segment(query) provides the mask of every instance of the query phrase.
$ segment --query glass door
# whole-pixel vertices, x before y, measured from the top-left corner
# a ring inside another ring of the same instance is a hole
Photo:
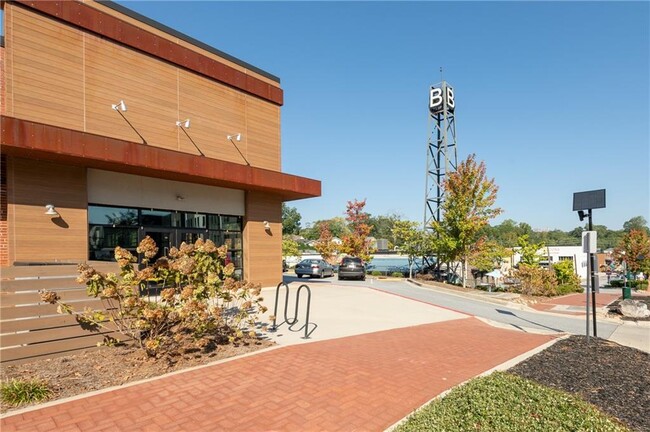
[[[150,236],[155,242],[158,248],[158,252],[154,258],[149,261],[151,263],[155,262],[159,258],[164,256],[168,256],[170,248],[176,245],[175,237],[175,231],[170,229],[150,228],[145,228],[141,230],[142,236],[141,240],[145,238],[146,236]]]
[[[180,244],[184,242],[188,244],[194,244],[199,238],[205,240],[207,236],[206,230],[177,230],[177,237],[176,242],[177,240],[176,246],[180,248]]]

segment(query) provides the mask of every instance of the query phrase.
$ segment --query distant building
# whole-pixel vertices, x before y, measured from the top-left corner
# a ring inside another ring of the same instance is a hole
[[[537,254],[540,258],[540,266],[551,268],[553,264],[563,261],[568,260],[573,262],[575,272],[582,280],[586,280],[587,276],[587,270],[588,256],[583,250],[582,246],[551,246],[540,249]],[[511,266],[515,266],[519,264],[522,255],[518,253],[519,248],[513,248],[514,253],[511,259]]]

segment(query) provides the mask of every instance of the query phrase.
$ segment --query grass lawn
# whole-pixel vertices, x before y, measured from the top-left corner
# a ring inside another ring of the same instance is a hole
[[[396,428],[396,432],[415,431],[443,431],[447,432],[462,431],[546,431],[550,432],[563,431],[588,431],[592,432],[609,431],[631,431],[626,427],[602,413],[598,409],[578,398],[567,393],[546,387],[511,374],[500,372],[496,372],[488,376],[474,379],[462,386],[455,388],[444,397],[434,401],[410,417],[407,421]]]

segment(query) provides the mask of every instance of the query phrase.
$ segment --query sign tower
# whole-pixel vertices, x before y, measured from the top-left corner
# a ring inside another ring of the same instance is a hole
[[[435,221],[439,222],[443,219],[442,206],[444,195],[443,182],[448,175],[457,169],[457,152],[454,89],[443,79],[439,84],[430,87],[428,108],[429,112],[429,131],[427,147],[424,225],[425,231],[432,230],[431,223]],[[424,257],[424,264],[430,266],[435,263],[429,262],[429,258]]]

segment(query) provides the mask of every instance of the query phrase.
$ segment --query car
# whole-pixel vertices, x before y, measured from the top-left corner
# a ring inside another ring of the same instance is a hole
[[[334,272],[333,268],[330,264],[325,261],[321,259],[306,259],[301,261],[296,265],[294,270],[298,278],[300,278],[303,276],[313,277],[314,276],[322,278],[328,276],[333,276]]]
[[[366,270],[365,266],[363,262],[360,258],[354,257],[344,257],[339,265],[338,276],[338,280],[346,279],[351,278],[358,279],[363,281],[366,277]]]

